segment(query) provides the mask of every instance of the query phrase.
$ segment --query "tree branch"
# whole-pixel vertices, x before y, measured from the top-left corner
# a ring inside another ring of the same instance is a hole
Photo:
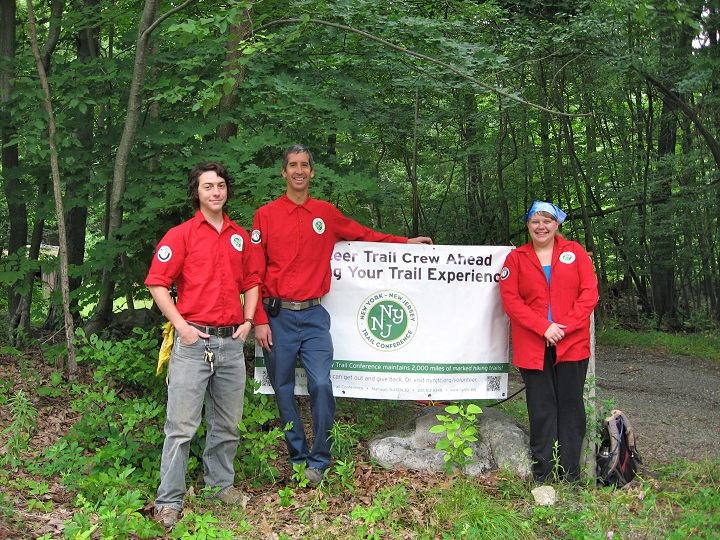
[[[592,113],[567,113],[550,109],[538,104],[530,102],[496,87],[487,84],[463,72],[447,63],[429,56],[416,52],[394,44],[386,40],[356,28],[341,24],[317,19],[279,19],[260,26],[254,31],[258,32],[270,27],[282,24],[296,24],[311,23],[330,27],[357,34],[377,42],[389,48],[400,52],[440,66],[490,92],[500,96],[537,109],[555,116],[576,117],[590,117]]]

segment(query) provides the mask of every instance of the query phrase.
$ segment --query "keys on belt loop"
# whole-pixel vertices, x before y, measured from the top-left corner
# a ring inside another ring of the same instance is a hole
[[[204,361],[210,365],[211,373],[214,373],[214,352],[210,349],[209,344],[209,340],[204,338],[203,338],[205,350],[204,355]]]

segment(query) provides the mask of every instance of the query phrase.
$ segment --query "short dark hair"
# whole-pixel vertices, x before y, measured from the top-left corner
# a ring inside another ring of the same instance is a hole
[[[300,144],[294,144],[285,149],[282,156],[282,169],[284,170],[287,166],[289,160],[289,156],[293,154],[307,153],[309,157],[310,168],[314,170],[314,160],[312,154],[309,149],[305,146]]]
[[[233,192],[234,178],[230,175],[225,166],[217,162],[204,162],[193,167],[188,176],[188,183],[187,188],[188,196],[194,209],[200,209],[198,190],[199,184],[199,178],[204,172],[213,171],[220,177],[224,179],[227,187],[227,200],[231,199]]]

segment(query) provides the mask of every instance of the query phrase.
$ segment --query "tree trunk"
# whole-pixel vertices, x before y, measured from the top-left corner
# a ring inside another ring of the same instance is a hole
[[[663,163],[663,158],[674,155],[677,135],[677,119],[675,115],[675,107],[666,99],[663,104],[660,122],[660,133],[658,143],[657,179],[651,191],[651,226],[649,231],[651,256],[650,266],[653,302],[659,328],[665,320],[672,325],[676,315],[677,301],[675,282],[675,262],[676,252],[674,223],[675,225],[674,213],[670,200],[673,176],[672,168]]]
[[[49,87],[43,62],[37,42],[37,35],[32,0],[28,0],[27,5],[32,47],[36,62],[38,73],[44,93],[44,106],[48,115],[48,135],[50,151],[50,160],[53,177],[53,183],[59,242],[59,272],[64,311],[66,342],[68,353],[68,374],[71,379],[76,375],[77,365],[74,344],[74,325],[70,310],[68,276],[67,244],[66,239],[65,220],[61,190],[57,147],[55,143],[55,123]]]
[[[419,234],[420,197],[419,196],[417,170],[418,158],[418,127],[420,104],[420,92],[416,89],[415,100],[414,114],[413,147],[411,177],[412,199],[412,222],[410,236],[416,238]]]
[[[241,95],[237,90],[244,80],[246,70],[244,64],[240,64],[238,61],[243,55],[240,47],[241,43],[249,37],[252,23],[253,11],[253,7],[248,8],[244,8],[244,13],[243,22],[239,24],[234,24],[229,27],[229,37],[227,45],[226,61],[224,69],[226,77],[234,78],[234,85],[231,91],[223,95],[219,105],[221,110],[231,109],[237,106],[241,101],[240,97]],[[217,137],[224,142],[237,135],[238,129],[237,123],[226,123],[217,127]]]
[[[160,17],[156,17],[159,7],[159,0],[145,0],[143,12],[139,23],[132,80],[130,86],[126,117],[123,132],[116,152],[110,196],[109,207],[106,212],[108,216],[107,227],[107,240],[113,240],[122,224],[123,211],[122,202],[125,191],[128,164],[138,128],[142,110],[142,95],[147,74],[147,61],[151,49],[150,38],[155,28],[170,16],[191,4],[195,0],[187,0],[182,4],[170,10]],[[111,269],[105,268],[102,274],[101,294],[95,316],[95,322],[103,327],[108,323],[112,312],[115,284],[110,277]]]
[[[510,213],[507,198],[505,193],[504,176],[504,170],[516,161],[518,155],[517,146],[514,135],[509,137],[511,129],[511,120],[509,114],[505,111],[501,109],[499,112],[501,128],[496,160],[498,191],[500,219],[500,244],[505,245],[510,244]],[[505,158],[505,143],[508,139],[511,146],[511,151],[508,159]]]
[[[68,232],[68,261],[71,268],[81,266],[84,262],[86,242],[86,234],[88,211],[87,202],[80,204],[73,204],[66,215],[66,228]],[[98,38],[99,28],[94,26],[85,28],[78,33],[77,39],[78,49],[77,54],[79,62],[86,63],[97,59],[99,46]],[[92,163],[84,163],[66,179],[66,197],[68,201],[82,200],[80,194],[83,186],[90,182],[89,174],[92,169]],[[95,107],[89,106],[84,114],[78,115],[76,124],[78,128],[75,133],[80,145],[84,148],[91,149],[93,145],[95,118]],[[82,276],[69,276],[69,285],[71,293],[79,288],[82,283]],[[76,299],[72,299],[71,304],[74,320],[79,323],[80,318]],[[87,10],[98,5],[97,0],[85,0],[84,5]]]
[[[19,164],[19,152],[17,144],[11,144],[15,130],[9,122],[2,129],[2,150],[1,165],[3,180],[3,187],[8,210],[9,232],[8,244],[6,248],[9,255],[25,249],[28,234],[27,211],[26,205],[23,199],[16,196],[20,191],[21,183],[17,172]],[[0,73],[0,104],[9,102],[11,98],[13,85],[16,47],[16,0],[0,0],[0,59],[5,67]],[[8,313],[12,319],[20,304],[20,296],[10,287],[8,294]]]

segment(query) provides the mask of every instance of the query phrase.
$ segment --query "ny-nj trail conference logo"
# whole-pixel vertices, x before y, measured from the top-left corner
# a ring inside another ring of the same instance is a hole
[[[358,329],[364,341],[370,346],[379,350],[396,350],[402,347],[412,340],[417,331],[418,317],[417,310],[411,300],[406,296],[396,291],[385,290],[373,293],[364,300],[358,312],[357,321]]]

